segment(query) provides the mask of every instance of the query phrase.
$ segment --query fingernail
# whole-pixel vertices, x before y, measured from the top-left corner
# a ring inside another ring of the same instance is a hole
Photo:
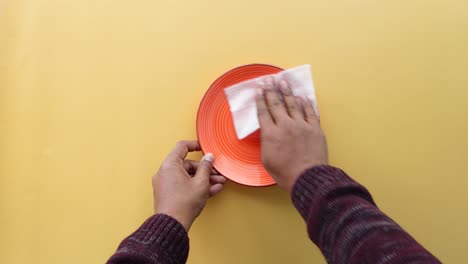
[[[257,91],[257,95],[263,95],[263,89],[261,88],[257,88],[256,93]]]
[[[211,163],[215,162],[214,161],[214,155],[211,153],[207,153],[207,154],[203,156],[202,160],[206,160],[210,162]]]

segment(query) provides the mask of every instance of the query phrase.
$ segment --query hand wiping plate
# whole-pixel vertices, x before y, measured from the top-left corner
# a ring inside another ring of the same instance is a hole
[[[264,87],[265,79],[274,77],[275,81],[284,80],[289,84],[295,96],[306,96],[313,101],[315,110],[318,113],[314,86],[310,69],[310,65],[304,65],[285,70],[275,74],[266,75],[238,83],[228,87],[224,90],[232,116],[236,133],[238,139],[242,139],[259,129],[259,124],[257,116],[256,99],[258,89]]]

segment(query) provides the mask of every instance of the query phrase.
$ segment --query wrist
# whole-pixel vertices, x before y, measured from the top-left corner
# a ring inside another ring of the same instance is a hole
[[[291,173],[292,177],[290,177],[290,181],[286,188],[286,191],[290,192],[288,193],[292,193],[292,192],[296,183],[303,174],[310,169],[312,169],[312,168],[324,165],[328,165],[328,162],[324,161],[315,161],[307,164],[303,164],[305,165],[298,168],[298,169]]]
[[[160,209],[155,212],[157,214],[164,214],[169,216],[173,218],[179,222],[184,228],[186,231],[187,232],[189,231],[194,220],[190,217],[187,216],[180,212],[178,212],[175,210],[170,210]]]

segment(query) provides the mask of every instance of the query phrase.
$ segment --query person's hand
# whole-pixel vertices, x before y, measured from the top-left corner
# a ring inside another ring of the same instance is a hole
[[[258,115],[261,131],[261,155],[263,165],[275,180],[279,186],[289,192],[291,192],[294,184],[303,171],[312,167],[328,163],[327,144],[311,100],[306,97],[295,97],[287,83],[282,80],[277,83],[272,78],[267,80],[264,89],[259,89],[259,93],[257,97],[257,105]]]
[[[159,170],[153,177],[152,181],[153,185],[154,205],[155,213],[161,213],[169,215],[179,221],[188,232],[194,221],[199,215],[203,209],[209,197],[214,195],[221,191],[226,179],[211,168],[215,157],[211,154],[206,154],[200,162],[191,160],[184,160],[189,152],[200,151],[200,147],[197,141],[180,141],[162,164]]]

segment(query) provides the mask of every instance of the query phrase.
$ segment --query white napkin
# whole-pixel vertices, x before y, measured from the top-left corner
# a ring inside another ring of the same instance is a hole
[[[318,113],[314,86],[310,69],[310,65],[304,65],[282,71],[276,74],[266,75],[253,79],[241,82],[226,88],[224,91],[231,111],[236,132],[238,138],[242,139],[259,129],[259,124],[257,116],[256,101],[257,89],[264,86],[265,77],[273,77],[276,81],[283,80],[287,81],[295,96],[306,96],[313,101],[315,110]]]

